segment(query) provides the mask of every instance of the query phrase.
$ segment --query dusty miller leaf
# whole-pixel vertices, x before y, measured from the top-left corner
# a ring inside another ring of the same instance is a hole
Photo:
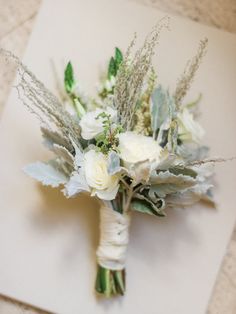
[[[178,155],[172,154],[170,154],[167,149],[164,149],[162,152],[162,158],[160,162],[157,165],[155,169],[158,170],[167,170],[172,167],[174,167],[178,165],[182,162],[182,157],[181,159]]]
[[[182,174],[176,175],[172,173],[169,171],[163,171],[165,172],[153,173],[150,179],[151,186],[150,187],[149,194],[152,199],[156,197],[157,196],[162,198],[169,194],[175,193],[175,192],[183,190],[190,187],[194,186],[197,182],[194,178]]]
[[[214,206],[214,202],[212,198],[211,193],[212,185],[207,183],[200,183],[202,184],[197,184],[197,185],[184,191],[181,191],[174,194],[168,195],[167,194],[166,200],[167,206],[171,207],[182,206],[180,207],[185,207],[190,206],[202,200],[206,201],[213,206]]]
[[[161,133],[169,128],[172,118],[174,115],[175,108],[174,99],[170,96],[169,92],[163,89],[161,85],[159,85],[154,91],[151,98],[152,102],[151,103],[151,123],[154,136],[156,138],[158,130],[160,131],[161,129]],[[162,135],[160,137],[160,133],[159,136],[160,138]]]
[[[201,160],[206,158],[209,152],[209,148],[206,146],[200,146],[194,143],[185,143],[187,144],[182,144],[177,146],[177,150],[176,151],[181,157],[187,161],[192,161]]]
[[[49,164],[41,162],[35,162],[37,163],[30,164],[25,167],[24,170],[25,173],[43,184],[43,185],[48,186],[57,187],[62,184],[65,184],[68,180],[67,176],[62,172],[57,169],[51,164]]]
[[[75,152],[74,161],[74,168],[78,170],[83,164],[84,160],[84,156],[83,152],[79,146],[75,144],[73,140],[71,140],[72,142],[73,147]]]
[[[152,102],[151,107],[151,117],[152,121],[151,121],[153,132],[155,132],[159,129],[161,125],[165,120],[168,115],[168,108],[166,105],[165,93],[164,92],[161,86],[160,86],[156,89],[155,89],[153,93],[151,98]]]
[[[74,197],[78,194],[85,191],[89,192],[90,190],[90,189],[82,172],[81,170],[81,173],[75,172],[72,175],[69,181],[65,186],[64,193],[67,197]]]
[[[112,175],[113,175],[121,170],[120,163],[120,159],[117,153],[113,151],[109,153],[108,158],[108,165],[107,169],[109,174]]]

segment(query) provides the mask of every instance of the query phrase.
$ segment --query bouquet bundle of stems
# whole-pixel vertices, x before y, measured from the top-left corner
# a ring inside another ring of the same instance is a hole
[[[87,193],[101,202],[100,217],[100,242],[97,252],[98,269],[95,288],[97,292],[109,296],[125,293],[125,261],[129,235],[129,228],[132,210],[159,217],[166,217],[166,208],[182,207],[189,206],[201,200],[214,204],[211,195],[212,184],[211,179],[213,172],[212,165],[207,158],[208,148],[200,144],[204,131],[196,120],[199,98],[191,103],[185,103],[184,98],[189,89],[206,49],[207,39],[201,41],[197,53],[188,64],[184,72],[178,81],[175,89],[172,93],[158,82],[156,72],[152,65],[152,60],[161,30],[168,22],[164,19],[157,24],[146,38],[142,46],[133,53],[135,42],[134,38],[124,55],[118,47],[110,60],[107,71],[102,78],[96,97],[90,98],[84,94],[75,75],[71,61],[66,65],[64,76],[64,97],[59,101],[15,56],[1,49],[1,54],[18,65],[18,73],[19,81],[17,87],[19,96],[24,103],[41,121],[41,129],[45,146],[54,153],[55,158],[46,162],[36,162],[25,167],[25,172],[46,186],[58,187],[63,185],[63,192],[66,197],[74,197],[82,193]]]

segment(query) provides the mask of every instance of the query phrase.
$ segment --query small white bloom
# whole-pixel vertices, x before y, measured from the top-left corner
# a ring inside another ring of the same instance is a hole
[[[115,76],[112,75],[110,78],[110,80],[112,87],[114,87],[116,82],[116,80]]]
[[[110,115],[112,121],[115,121],[117,117],[117,111],[109,107],[105,110],[101,109],[97,109],[93,111],[89,112],[84,115],[80,121],[80,126],[82,131],[81,134],[83,138],[87,140],[91,139],[95,137],[103,131],[103,118],[101,117],[97,118],[99,114],[103,113],[104,112]]]
[[[148,181],[151,172],[156,165],[160,163],[161,159],[161,154],[163,150],[159,144],[154,140],[150,137],[138,134],[134,132],[126,132],[119,135],[119,155],[122,160],[125,167],[130,175],[136,183],[143,181]]]
[[[179,124],[178,131],[180,139],[185,142],[192,142],[199,143],[205,133],[202,127],[195,121],[194,122],[193,114],[186,108],[184,108],[182,112],[178,113],[178,120]]]
[[[108,92],[112,90],[112,85],[110,81],[111,80],[106,80],[104,85],[105,87],[105,88]]]
[[[116,78],[113,76],[111,76],[110,79],[107,79],[99,83],[97,86],[98,93],[102,93],[104,90],[104,88],[107,92],[111,92],[113,88],[114,87],[116,82]]]
[[[115,83],[116,81],[114,76],[111,76],[110,79],[107,79],[104,84],[105,89],[109,92],[112,91],[112,90],[115,85]]]
[[[90,150],[84,154],[84,168],[85,176],[86,180],[92,191],[92,195],[97,195],[101,199],[106,200],[110,200],[114,199],[118,191],[119,187],[119,175],[109,175],[107,170],[108,164],[108,157],[103,154],[94,150]]]
[[[87,103],[88,102],[88,98],[87,95],[86,95],[81,87],[82,86],[78,83],[75,83],[72,88],[71,91],[71,93],[75,95],[75,96],[80,98],[83,103]]]

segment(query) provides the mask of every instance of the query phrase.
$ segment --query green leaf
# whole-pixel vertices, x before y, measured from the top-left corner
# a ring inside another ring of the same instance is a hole
[[[115,60],[117,69],[117,71],[119,66],[123,60],[123,55],[120,49],[116,47],[115,50]]]
[[[111,76],[116,76],[117,71],[116,66],[116,62],[114,58],[115,57],[111,57],[108,68],[108,77],[110,80]]]
[[[133,201],[131,203],[131,208],[134,210],[139,212],[148,214],[158,216],[164,217],[165,215],[165,213],[161,210],[156,207],[156,206],[146,199],[145,198],[143,199],[133,199]]]
[[[115,50],[115,57],[111,57],[108,68],[108,79],[110,79],[113,75],[114,77],[116,76],[120,65],[123,60],[123,55],[120,49],[116,47]]]
[[[64,75],[64,83],[65,89],[67,93],[70,93],[73,86],[75,82],[74,79],[74,73],[73,68],[71,62],[68,62],[68,63],[65,70]]]

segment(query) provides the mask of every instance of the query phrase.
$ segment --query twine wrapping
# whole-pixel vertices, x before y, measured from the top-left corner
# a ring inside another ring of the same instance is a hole
[[[126,213],[121,214],[113,210],[112,206],[110,202],[104,202],[100,209],[100,243],[96,253],[99,265],[105,268],[113,270],[121,270],[125,268],[125,262],[127,246],[129,238],[129,234],[130,214]]]

